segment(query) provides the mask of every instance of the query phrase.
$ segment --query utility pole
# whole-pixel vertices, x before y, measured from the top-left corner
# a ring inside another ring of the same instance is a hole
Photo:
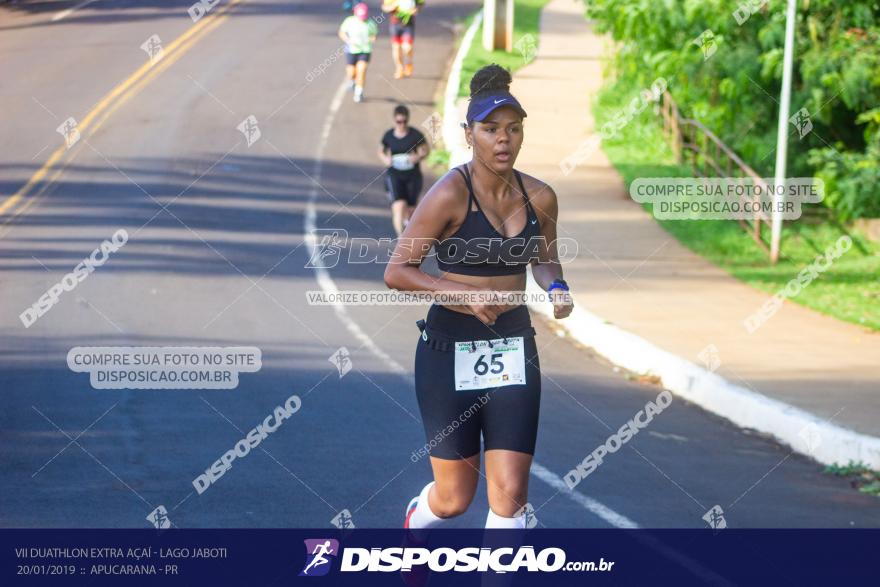
[[[513,49],[514,0],[484,0],[483,39],[483,46],[487,51],[502,50],[510,53]]]
[[[775,190],[781,186],[785,187],[788,133],[792,76],[792,68],[794,48],[794,38],[796,14],[796,0],[787,0],[783,72],[779,114],[775,171]],[[784,192],[777,194],[774,190],[771,233],[771,264],[778,262],[782,225],[782,206],[785,199]]]

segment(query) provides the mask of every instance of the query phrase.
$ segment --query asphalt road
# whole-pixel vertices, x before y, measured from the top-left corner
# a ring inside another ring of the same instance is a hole
[[[0,290],[3,296],[0,317],[0,524],[4,527],[150,527],[145,517],[160,504],[178,527],[329,527],[339,510],[349,509],[356,527],[398,527],[407,501],[431,478],[427,460],[410,457],[425,442],[411,381],[420,307],[319,307],[306,304],[306,292],[334,285],[340,289],[383,289],[381,264],[338,265],[319,284],[304,237],[313,212],[316,228],[346,229],[350,237],[393,235],[375,149],[396,102],[409,104],[415,125],[429,117],[454,45],[452,26],[479,3],[433,0],[418,21],[416,76],[394,81],[386,25],[382,25],[362,105],[340,91],[343,70],[335,31],[343,15],[335,1],[222,1],[198,24],[189,19],[186,2],[99,0],[60,17],[74,2],[29,2],[0,8],[0,152]],[[535,318],[544,380],[539,439],[529,499],[544,527],[706,527],[703,514],[718,504],[729,527],[879,527],[879,503],[771,440],[734,426],[678,399],[571,493],[560,478],[660,393],[658,388],[634,381]],[[258,373],[244,373],[235,390],[94,390],[85,374],[70,372],[65,357],[74,346],[254,346],[262,350],[263,364]],[[302,398],[302,408],[201,495],[191,482],[292,394]],[[121,227],[129,233],[129,242],[27,329],[18,315]],[[475,505],[453,525],[482,526],[487,508],[483,483]],[[88,125],[70,150],[56,130],[69,116]],[[167,54],[132,80],[149,59],[140,45],[156,34]],[[341,377],[328,358],[342,346],[349,350],[352,369]],[[261,135],[250,147],[237,125],[254,115]],[[124,92],[102,99],[127,80]]]

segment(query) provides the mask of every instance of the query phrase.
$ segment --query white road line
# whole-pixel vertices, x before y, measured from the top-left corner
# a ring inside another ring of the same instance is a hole
[[[323,155],[335,117],[340,107],[347,91],[347,85],[344,81],[338,88],[330,105],[328,113],[325,119],[316,154],[312,175],[313,180],[309,191],[304,224],[305,240],[309,250],[309,254],[315,266],[315,274],[317,282],[325,293],[334,294],[338,292],[338,288],[316,252],[317,248],[316,225],[316,199],[318,195],[322,174]],[[351,319],[344,305],[336,303],[332,306],[340,320],[354,337],[378,357],[394,372],[400,375],[406,375],[407,371],[398,363],[374,343],[370,337]]]
[[[541,465],[533,461],[531,471],[533,475],[581,506],[616,528],[629,529],[639,528],[638,524],[594,499],[574,490],[568,488],[563,479]]]
[[[56,22],[68,16],[77,10],[84,7],[98,0],[85,0],[70,8],[64,10],[54,15],[51,20],[52,22]]]
[[[304,222],[305,240],[309,249],[309,254],[315,267],[315,275],[318,284],[325,293],[330,294],[337,292],[338,288],[317,253],[316,220],[316,199],[319,192],[318,185],[321,181],[323,156],[333,123],[348,89],[344,82],[337,89],[326,116],[317,148],[312,175],[314,181],[309,191]],[[594,499],[569,489],[560,478],[536,462],[532,463],[532,472],[539,480],[564,493],[587,510],[613,526],[620,528],[638,528],[636,523]],[[414,375],[375,344],[371,338],[357,325],[348,313],[345,306],[337,302],[333,306],[337,316],[353,336],[374,354],[392,371],[404,379],[408,385],[414,385]]]
[[[635,529],[639,527],[635,522],[609,508],[603,504],[579,492],[569,489],[561,478],[538,463],[532,462],[532,474],[560,492],[576,503],[587,509],[614,527],[624,529]],[[734,587],[732,583],[688,556],[666,545],[663,541],[648,533],[632,533],[632,538],[675,562],[702,580],[703,584]]]

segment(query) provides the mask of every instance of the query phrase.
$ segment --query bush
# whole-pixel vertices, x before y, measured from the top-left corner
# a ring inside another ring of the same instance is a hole
[[[761,6],[758,0],[585,0],[588,16],[597,21],[599,31],[609,33],[619,45],[612,63],[614,73],[644,87],[659,75],[664,77],[683,114],[702,121],[764,177],[774,175],[778,99],[781,86],[786,0],[770,0],[752,14],[743,13],[742,6]],[[794,74],[791,105],[792,115],[805,108],[814,128],[802,138],[790,125],[788,176],[818,176],[826,182],[826,203],[839,220],[880,215],[880,192],[876,189],[880,159],[880,37],[880,15],[875,0],[801,0],[798,7]]]

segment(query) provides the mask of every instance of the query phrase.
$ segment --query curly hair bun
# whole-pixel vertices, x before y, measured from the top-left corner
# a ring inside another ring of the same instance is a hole
[[[470,82],[470,94],[471,98],[480,94],[498,91],[509,91],[512,80],[510,72],[501,66],[494,63],[483,67],[475,73]]]

